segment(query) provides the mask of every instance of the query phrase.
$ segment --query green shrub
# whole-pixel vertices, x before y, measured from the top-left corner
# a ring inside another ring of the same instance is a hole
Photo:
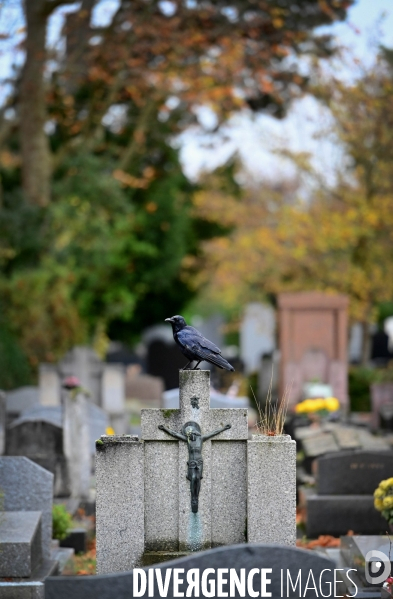
[[[54,539],[61,540],[65,539],[68,535],[68,531],[71,527],[72,523],[72,517],[63,504],[54,504],[52,510],[53,533],[52,535]]]
[[[26,356],[21,349],[15,336],[9,330],[0,319],[0,389],[7,390],[26,385],[32,384],[32,380],[31,369]]]
[[[350,368],[349,373],[348,382],[350,401],[350,407],[352,412],[367,412],[371,410],[370,390],[370,386],[376,379],[376,371],[372,369],[360,366]]]

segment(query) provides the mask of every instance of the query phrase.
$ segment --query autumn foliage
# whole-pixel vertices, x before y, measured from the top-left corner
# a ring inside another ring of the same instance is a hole
[[[205,286],[205,292],[212,301],[220,302],[229,309],[239,309],[244,302],[287,291],[316,289],[347,294],[350,298],[350,312],[353,319],[363,323],[366,328],[376,320],[378,302],[391,300],[393,296],[393,111],[392,107],[393,75],[389,61],[382,55],[377,64],[351,86],[336,80],[323,81],[314,91],[330,106],[334,120],[334,132],[343,156],[342,166],[333,185],[328,185],[308,166],[307,175],[316,179],[312,197],[304,198],[299,187],[299,179],[283,182],[274,186],[267,184],[244,192],[241,200],[223,191],[216,180],[211,180],[214,191],[201,191],[195,195],[195,210],[205,218],[222,221],[233,229],[229,236],[215,238],[204,244],[204,263],[200,262],[199,283]],[[298,160],[299,172],[305,169],[304,160]]]
[[[23,44],[26,53],[24,66],[15,72],[11,92],[0,114],[0,165],[1,187],[0,225],[0,328],[28,358],[30,365],[58,359],[73,343],[91,342],[100,335],[132,341],[144,326],[180,311],[196,291],[194,278],[201,254],[200,243],[228,231],[225,223],[204,214],[197,198],[197,212],[192,199],[197,187],[184,178],[173,142],[174,136],[196,121],[196,107],[207,104],[216,112],[218,125],[235,111],[245,107],[282,117],[289,102],[308,85],[297,58],[328,56],[333,50],[330,36],[317,34],[316,28],[345,18],[350,0],[231,0],[224,2],[121,0],[107,26],[91,25],[96,0],[82,0],[80,8],[67,14],[58,51],[45,45],[49,17],[68,0],[36,0],[24,3],[26,34]],[[225,240],[214,240],[219,255],[225,256]],[[265,209],[256,204],[250,208],[256,219]],[[243,259],[252,268],[247,247]],[[251,200],[245,200],[242,215],[250,205]],[[233,270],[239,272],[240,261]]]

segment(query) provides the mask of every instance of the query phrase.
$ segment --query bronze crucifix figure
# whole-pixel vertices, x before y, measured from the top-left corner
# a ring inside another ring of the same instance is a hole
[[[201,430],[199,424],[190,420],[183,425],[181,433],[178,433],[167,428],[163,425],[159,425],[158,428],[164,431],[173,437],[180,440],[187,442],[189,455],[187,478],[190,482],[191,500],[191,508],[193,513],[198,513],[198,500],[201,483],[203,476],[203,469],[202,446],[203,442],[231,428],[230,424],[205,435],[201,435]]]

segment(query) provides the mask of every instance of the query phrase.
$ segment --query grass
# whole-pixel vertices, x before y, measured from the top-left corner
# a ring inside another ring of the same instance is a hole
[[[272,373],[264,409],[261,408],[260,404],[256,399],[253,389],[251,388],[252,393],[258,409],[259,419],[256,424],[258,434],[269,436],[278,436],[283,434],[284,425],[287,412],[290,387],[286,388],[280,403],[273,401],[272,394],[273,370]]]

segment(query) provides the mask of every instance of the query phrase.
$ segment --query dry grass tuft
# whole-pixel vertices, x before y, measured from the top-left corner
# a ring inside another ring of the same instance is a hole
[[[256,423],[258,434],[270,436],[277,436],[283,434],[284,424],[287,412],[290,387],[286,388],[283,396],[279,404],[273,401],[272,394],[273,370],[271,377],[264,410],[263,411],[258,401],[256,400],[254,392],[251,387],[254,398],[258,408],[259,416],[259,421]]]

